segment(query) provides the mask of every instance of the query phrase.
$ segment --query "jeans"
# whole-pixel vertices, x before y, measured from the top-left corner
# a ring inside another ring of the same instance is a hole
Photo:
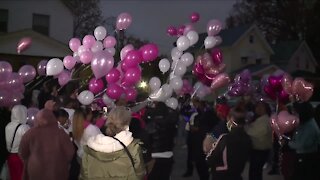
[[[251,153],[250,161],[249,174],[249,180],[262,180],[263,178],[263,167],[266,162],[267,162],[270,150],[253,150]]]

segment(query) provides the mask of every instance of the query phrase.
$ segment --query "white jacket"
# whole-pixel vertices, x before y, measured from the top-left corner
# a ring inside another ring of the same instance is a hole
[[[6,140],[7,150],[11,153],[18,153],[20,143],[22,136],[31,128],[26,124],[27,120],[27,109],[25,106],[21,105],[16,105],[12,108],[11,115],[11,122],[6,126],[5,130]],[[17,130],[13,144],[11,150],[11,144],[14,134],[16,127],[20,124],[21,124],[19,128]]]
[[[89,124],[85,129],[81,139],[80,142],[80,144],[76,143],[76,144],[78,148],[77,155],[81,158],[84,152],[83,151],[83,146],[87,145],[88,140],[92,137],[97,136],[95,135],[101,134],[101,133],[100,129],[96,126],[91,124]]]

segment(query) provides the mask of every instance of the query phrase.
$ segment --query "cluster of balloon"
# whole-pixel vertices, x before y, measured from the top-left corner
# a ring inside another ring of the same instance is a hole
[[[313,84],[310,83],[306,81],[302,78],[295,78],[293,81],[292,78],[289,74],[284,74],[281,81],[283,88],[284,91],[288,94],[293,96],[295,100],[300,101],[307,101],[311,98],[313,94],[314,88]]]
[[[177,28],[173,26],[169,26],[167,29],[167,34],[170,36],[180,36],[185,35],[183,36],[188,36],[188,33],[189,33],[189,37],[191,34],[191,37],[193,33],[191,33],[188,32],[194,31],[194,28],[192,24],[191,23],[195,23],[199,21],[200,19],[200,14],[196,12],[194,12],[190,15],[189,19],[190,23],[187,23],[185,25],[181,25]]]
[[[239,74],[235,76],[234,81],[233,83],[229,85],[227,95],[231,96],[229,97],[234,97],[246,95],[250,94],[254,92],[253,89],[251,82],[252,77],[250,71],[246,69],[247,70],[244,70]]]
[[[275,133],[280,137],[281,137],[286,133],[291,132],[299,126],[299,118],[296,116],[291,114],[287,111],[282,111],[278,114],[273,114],[271,117],[271,126]]]
[[[265,93],[270,99],[278,101],[282,103],[285,103],[289,101],[289,94],[283,89],[282,82],[283,74],[279,75],[272,75],[268,77],[268,81],[267,82],[263,88],[263,89]]]

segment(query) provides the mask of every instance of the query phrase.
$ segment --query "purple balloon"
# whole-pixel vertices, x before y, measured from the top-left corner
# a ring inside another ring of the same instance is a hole
[[[11,73],[9,77],[8,77],[6,82],[7,82],[5,89],[6,87],[9,91],[10,90],[16,89],[22,85],[23,85],[22,79],[21,78],[18,73],[14,73],[16,72],[12,73]]]
[[[219,20],[213,19],[214,20],[210,20],[207,25],[207,32],[209,36],[214,36],[220,32],[222,28],[222,24]]]
[[[119,81],[121,74],[119,70],[115,68],[112,68],[106,76],[106,82],[107,80],[108,84],[112,84],[117,82],[118,81]]]
[[[92,78],[89,82],[89,89],[92,93],[96,94],[102,91],[104,87],[104,83],[103,83],[102,79],[100,79]]]
[[[45,76],[46,74],[46,68],[48,61],[46,60],[42,60],[38,63],[37,67],[37,71],[40,76]]]
[[[105,48],[111,48],[115,46],[117,42],[115,38],[112,36],[108,36],[104,39],[103,44]]]
[[[131,25],[132,21],[132,16],[128,13],[121,13],[117,18],[116,22],[116,26],[117,30],[122,30],[126,29]]]
[[[115,99],[116,100],[120,98],[123,93],[123,88],[121,87],[117,84],[112,84],[108,85],[108,87],[106,93],[111,99]]]
[[[91,68],[93,72],[93,73],[97,79],[98,79],[104,76],[113,68],[114,64],[114,60],[112,56],[108,52],[104,51],[100,51],[95,54],[93,59],[91,63]]]
[[[177,33],[177,29],[173,26],[169,26],[167,29],[167,34],[170,36],[176,36],[178,32]]]
[[[134,67],[136,68],[131,68],[127,70],[122,80],[122,85],[126,87],[130,87],[135,85],[136,83],[140,81],[141,77],[141,69],[140,71],[139,67]]]
[[[59,86],[63,86],[67,84],[71,79],[71,73],[68,71],[65,70],[59,74],[58,77],[58,83],[61,85]]]
[[[9,103],[9,97],[10,93],[6,90],[0,90],[0,107],[4,107],[8,105]]]
[[[72,38],[69,42],[69,45],[70,49],[74,52],[76,52],[81,45],[81,44],[80,40],[76,38]]]
[[[178,29],[178,35],[183,35],[184,33],[185,25],[181,25]]]
[[[21,78],[23,83],[25,83],[29,82],[35,78],[36,76],[36,71],[34,67],[30,65],[26,65],[22,66],[19,70],[18,73]]]
[[[11,64],[5,61],[0,61],[0,79],[5,79],[9,77],[12,72],[12,68]]]
[[[196,12],[193,12],[190,16],[190,21],[193,23],[198,22],[200,18],[200,14]]]
[[[147,44],[141,47],[140,50],[142,54],[143,62],[150,62],[154,60],[158,57],[159,52],[158,48],[156,44],[150,43],[151,44]]]
[[[251,81],[252,77],[252,76],[249,70],[247,69],[246,69],[242,71],[239,75],[238,79],[234,79],[236,80],[243,83],[249,83]]]
[[[24,94],[14,91],[12,92],[10,92],[8,98],[8,102],[7,106],[10,107],[15,105],[20,104],[21,98],[22,100],[24,96],[22,95]]]
[[[63,63],[66,69],[70,70],[73,69],[76,63],[76,61],[74,57],[69,55],[67,56],[65,56],[63,60]]]

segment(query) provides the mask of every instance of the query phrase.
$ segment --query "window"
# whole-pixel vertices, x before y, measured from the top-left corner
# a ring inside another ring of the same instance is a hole
[[[6,9],[0,9],[0,32],[8,32],[8,10]]]
[[[37,14],[33,14],[33,24],[32,29],[35,31],[45,35],[49,35],[49,31],[50,17],[47,15]]]
[[[257,58],[256,61],[257,66],[258,65],[262,64],[262,58]]]
[[[254,37],[255,36],[251,35],[250,34],[249,39],[250,44],[253,44],[254,42]]]
[[[248,62],[248,57],[241,57],[241,63],[243,64],[247,64]]]

